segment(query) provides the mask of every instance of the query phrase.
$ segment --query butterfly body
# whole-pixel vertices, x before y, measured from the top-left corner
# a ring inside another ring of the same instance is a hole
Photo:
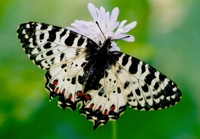
[[[110,120],[116,120],[125,110],[127,106],[137,110],[156,110],[165,108],[173,105],[180,101],[181,93],[176,84],[154,68],[136,58],[118,51],[110,51],[111,45],[111,38],[107,38],[102,45],[96,43],[90,39],[82,35],[65,28],[55,26],[42,23],[32,22],[21,24],[17,31],[19,38],[26,53],[29,57],[39,68],[47,70],[45,75],[46,81],[45,87],[50,93],[50,97],[51,101],[55,96],[58,96],[58,104],[62,109],[69,108],[75,110],[77,106],[77,103],[81,103],[80,113],[86,115],[86,119],[93,121],[95,130],[100,125],[104,124]]]

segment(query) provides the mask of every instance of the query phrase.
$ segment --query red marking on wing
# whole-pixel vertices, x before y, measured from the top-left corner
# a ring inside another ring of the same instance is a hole
[[[115,105],[113,105],[110,107],[110,111],[114,111],[115,109]]]
[[[78,91],[77,94],[78,97],[82,97],[83,95],[82,91]]]
[[[54,87],[55,86],[58,84],[58,80],[54,80],[53,83]]]
[[[108,111],[109,110],[105,109],[103,114],[106,115],[107,115]]]
[[[88,94],[85,95],[85,100],[88,101],[86,100],[91,100],[91,96]]]
[[[97,110],[100,111],[101,110],[101,106],[99,106]]]
[[[62,93],[64,96],[65,90],[65,89],[63,89]]]
[[[93,102],[90,106],[90,109],[92,109],[94,105]]]
[[[69,94],[68,99],[72,100],[70,99],[72,99],[72,94]]]

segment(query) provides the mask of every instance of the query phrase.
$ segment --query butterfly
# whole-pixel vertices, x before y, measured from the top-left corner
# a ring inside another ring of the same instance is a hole
[[[62,109],[69,108],[73,110],[77,108],[79,102],[81,105],[79,110],[80,114],[84,114],[88,120],[92,121],[94,129],[106,123],[110,120],[116,120],[125,110],[127,106],[131,107],[132,109],[144,111],[157,110],[169,107],[179,102],[182,95],[176,84],[164,75],[146,63],[136,58],[124,53],[117,51],[110,51],[112,39],[109,37],[105,39],[104,43],[98,44],[89,38],[80,34],[65,28],[60,27],[43,23],[33,22],[28,22],[20,25],[17,31],[19,39],[25,52],[28,56],[38,67],[47,71],[45,75],[46,82],[45,87],[49,92],[51,101],[54,97],[58,96],[58,104]]]

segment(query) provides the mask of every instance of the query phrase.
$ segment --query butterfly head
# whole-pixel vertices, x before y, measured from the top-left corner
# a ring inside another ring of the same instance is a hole
[[[108,37],[104,42],[102,46],[100,47],[106,47],[108,53],[108,50],[109,52],[112,47],[111,43],[112,44],[111,40],[112,42],[111,37]]]

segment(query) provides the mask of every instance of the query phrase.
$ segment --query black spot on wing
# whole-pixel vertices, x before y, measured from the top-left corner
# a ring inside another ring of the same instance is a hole
[[[43,47],[44,49],[48,49],[51,48],[51,43],[46,43]]]
[[[141,74],[142,74],[146,71],[145,66],[145,64],[142,64],[141,69]]]
[[[104,94],[104,88],[102,88],[101,91],[99,91],[98,95],[101,96]]]
[[[66,35],[67,30],[65,30],[60,34],[60,38],[61,38]]]
[[[74,32],[70,32],[68,38],[66,38],[65,43],[67,46],[72,46],[74,41],[74,40],[77,36]]]
[[[53,54],[53,51],[51,50],[47,52],[46,55],[49,56]]]
[[[117,88],[117,91],[120,95],[121,91],[121,90],[118,86]]]
[[[124,85],[124,89],[126,89],[130,84],[127,80]]]
[[[148,86],[145,84],[146,85],[142,86],[142,90],[145,92],[148,92]]]
[[[56,37],[56,31],[57,33],[60,29],[61,28],[57,27],[54,26],[52,30],[49,31],[49,38],[46,40],[51,42],[55,41]]]
[[[63,64],[61,67],[61,68],[65,68],[67,65],[68,64]]]
[[[84,67],[85,66],[87,62],[83,62],[81,65],[81,67]]]
[[[41,48],[39,47],[37,47],[38,52],[41,52]]]
[[[122,65],[125,66],[128,62],[128,60],[130,56],[129,55],[125,55],[122,60]]]
[[[155,75],[156,70],[154,68],[150,67],[148,69],[149,73],[150,72],[146,77],[144,81],[149,85],[151,85],[152,80],[157,77]]]
[[[154,90],[155,88],[157,90],[159,87],[159,83],[157,81],[154,86]]]
[[[39,38],[41,39],[39,40],[43,40],[44,38],[44,33],[40,34]]]
[[[65,55],[66,54],[62,53],[60,55],[60,61],[62,61]]]
[[[42,30],[46,30],[48,28],[48,24],[41,23],[41,25],[42,25],[40,29]]]
[[[137,59],[132,57],[131,60],[131,64],[129,68],[129,72],[132,74],[136,74],[138,70],[138,66],[140,61]]]
[[[83,37],[80,37],[78,41],[77,45],[80,46],[82,45],[84,41]]]
[[[165,75],[161,74],[160,73],[159,78],[161,81],[165,81],[163,80],[167,77]]]
[[[72,84],[75,84],[76,82],[76,76],[74,76],[71,81]]]
[[[78,82],[81,84],[83,84],[84,83],[84,79],[82,75],[81,77],[79,74],[78,78]]]
[[[133,97],[133,92],[131,91],[127,96],[128,98]]]
[[[135,91],[138,96],[142,95],[141,94],[140,90],[138,89],[135,90]]]

